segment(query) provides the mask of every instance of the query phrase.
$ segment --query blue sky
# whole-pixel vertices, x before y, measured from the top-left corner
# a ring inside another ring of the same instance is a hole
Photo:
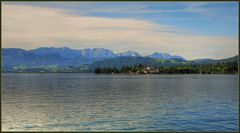
[[[4,2],[3,7],[7,7],[2,11],[10,14],[5,15],[6,23],[12,23],[9,16],[27,16],[24,22],[28,21],[31,23],[38,19],[32,14],[26,14],[25,10],[36,11],[35,15],[39,15],[43,19],[49,19],[49,23],[53,24],[53,19],[46,16],[38,11],[50,10],[49,14],[53,14],[54,17],[60,16],[59,12],[63,12],[62,20],[64,21],[73,16],[81,28],[77,27],[84,31],[88,28],[91,31],[86,31],[91,36],[100,36],[98,41],[102,39],[106,41],[96,43],[92,37],[92,40],[86,40],[89,38],[83,38],[80,40],[61,35],[57,35],[52,38],[46,38],[50,42],[40,42],[46,46],[50,46],[52,42],[57,46],[69,45],[74,48],[97,47],[106,47],[114,50],[117,52],[121,52],[125,50],[134,50],[139,51],[146,55],[156,51],[161,52],[169,52],[175,54],[182,54],[188,58],[203,58],[205,57],[220,58],[237,54],[238,36],[238,2]],[[143,35],[150,37],[148,38],[136,41],[130,40],[128,45],[120,47],[119,44],[126,43],[127,38],[123,38],[123,40],[113,38],[118,41],[116,41],[108,40],[104,37],[104,33],[109,36],[109,28],[114,29],[120,28],[121,30],[114,32],[121,36],[122,29],[129,29],[123,32],[130,35],[134,32],[133,38],[139,38]],[[6,26],[4,29],[7,37],[5,47],[11,47],[16,46],[17,40],[13,42],[7,40],[11,37],[15,37]],[[30,42],[20,42],[23,44],[29,43],[29,45],[22,45],[23,48],[33,48],[38,46],[36,40],[40,40],[40,38]],[[89,24],[82,22],[86,18],[97,19],[95,20],[100,22],[92,24],[89,20]],[[182,42],[182,46],[171,40],[171,36]],[[93,34],[92,28],[97,29],[101,29],[102,35],[96,31]],[[45,27],[54,27],[41,22],[40,26]],[[195,49],[197,46],[196,50],[200,50],[199,53],[188,53]],[[148,48],[149,43],[157,43],[150,49]],[[190,50],[184,53],[180,52],[188,47]],[[161,36],[162,38],[158,40],[155,39],[157,35]],[[227,53],[225,47],[231,47],[228,52]],[[70,22],[66,22],[64,23],[55,25],[65,25]],[[136,24],[136,28],[131,28],[132,25]],[[187,39],[192,37],[192,43]],[[79,37],[83,37],[77,31],[75,33],[79,34]],[[77,41],[84,42],[84,45],[80,43]],[[67,38],[61,42],[62,38]],[[103,20],[105,24],[101,25]],[[76,24],[67,24],[71,26]],[[81,27],[80,25],[84,25],[86,27]],[[148,47],[143,50],[144,46]],[[139,26],[143,23],[143,27]],[[69,27],[66,32],[71,29]],[[42,31],[45,33],[50,31]],[[221,56],[217,55],[219,54],[224,54]],[[19,9],[12,9],[17,7]],[[37,25],[31,25],[34,27]],[[190,43],[185,45],[184,43]]]
[[[210,35],[218,35],[237,36],[238,30],[238,2],[79,2],[72,2],[68,3],[64,2],[20,2],[22,3],[16,2],[11,4],[29,5],[47,7],[65,9],[70,10],[74,14],[78,15],[95,16],[101,17],[122,18],[131,18],[142,19],[152,21],[158,23],[170,25],[189,30],[195,33]]]

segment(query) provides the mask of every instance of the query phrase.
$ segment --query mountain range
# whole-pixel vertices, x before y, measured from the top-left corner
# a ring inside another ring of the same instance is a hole
[[[95,61],[100,60],[117,57],[124,57],[128,56],[133,57],[141,57],[141,56],[138,52],[129,51],[121,53],[115,53],[112,51],[108,49],[102,48],[93,48],[91,49],[89,48],[81,50],[73,49],[65,47],[60,48],[48,47],[42,47],[36,49],[26,50],[18,48],[2,48],[3,65],[6,66],[18,65],[22,64],[27,65],[41,65],[39,64],[46,65],[52,64],[65,65],[74,65],[89,64]],[[162,59],[167,59],[176,58],[183,59],[182,57],[178,56],[172,56],[169,54],[161,53],[157,53],[157,52],[153,54],[146,57],[148,57]]]
[[[115,53],[109,49],[101,48],[89,48],[80,50],[76,49],[73,49],[65,47],[60,48],[48,47],[43,47],[35,49],[27,50],[17,48],[2,48],[2,63],[3,69],[12,68],[16,66],[23,65],[32,67],[33,66],[56,65],[61,67],[74,66],[88,65],[89,68],[104,67],[112,66],[113,67],[119,67],[128,65],[143,64],[148,64],[154,66],[162,66],[181,65],[189,63],[211,63],[218,62],[221,60],[205,59],[198,59],[190,61],[185,60],[184,58],[178,55],[173,55],[166,53],[154,52],[153,54],[146,56],[142,56],[138,53],[133,51],[128,51],[120,53]],[[232,60],[237,60],[239,56],[235,56],[225,61]]]
[[[3,48],[2,51],[9,50],[7,51],[16,50],[28,52],[33,54],[42,56],[56,54],[64,58],[70,59],[73,58],[79,58],[83,57],[88,58],[110,58],[122,56],[142,56],[138,53],[133,51],[128,51],[120,53],[115,53],[112,51],[108,49],[102,48],[88,48],[80,50],[68,48],[66,47],[57,48],[53,47],[40,47],[40,48],[29,50],[20,49],[14,48]],[[174,55],[171,55],[167,53],[160,53],[156,52],[152,54],[147,56],[147,57],[163,59],[170,59],[175,58],[184,59],[183,57]]]

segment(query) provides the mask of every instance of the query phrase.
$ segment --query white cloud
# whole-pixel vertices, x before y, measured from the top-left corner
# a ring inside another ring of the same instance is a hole
[[[108,48],[116,52],[120,52],[130,50],[137,51],[144,55],[150,54],[156,51],[161,52],[168,52],[172,54],[176,54],[181,55],[188,59],[201,58],[207,57],[214,58],[223,58],[235,55],[237,54],[238,38],[223,36],[208,36],[195,34],[170,26],[154,23],[149,21],[124,18],[111,18],[101,17],[79,16],[70,14],[67,10],[56,9],[30,6],[18,5],[2,4],[2,47],[18,47],[27,49],[46,46],[51,46],[60,47],[64,46],[81,49],[86,48],[101,47]]]
[[[229,3],[227,2],[202,2],[198,3],[191,3],[184,9],[186,12],[195,13],[200,15],[204,18],[212,22],[217,23],[219,22],[217,21],[235,21],[239,20],[231,13],[233,12],[237,10],[238,10],[236,5],[236,7],[206,7],[208,4],[208,6],[212,4],[220,4]],[[234,3],[233,1],[232,3]],[[235,4],[237,4],[236,2]]]

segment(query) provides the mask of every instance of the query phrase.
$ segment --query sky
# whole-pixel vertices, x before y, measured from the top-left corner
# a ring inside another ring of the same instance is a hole
[[[187,59],[211,58],[216,59],[220,59],[238,55],[238,2],[2,2],[2,47],[7,48],[16,48],[31,49],[41,47],[67,47],[76,49],[93,48],[106,48],[115,52],[134,51],[138,52],[143,56],[151,54],[155,52],[168,53],[182,56]]]

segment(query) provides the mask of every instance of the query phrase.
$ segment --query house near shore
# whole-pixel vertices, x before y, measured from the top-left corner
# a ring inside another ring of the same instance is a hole
[[[141,71],[142,74],[154,74],[159,73],[159,69],[156,69],[152,67],[144,67]],[[137,71],[138,74],[140,74],[140,71]]]
[[[148,67],[145,67],[139,70],[139,69],[136,71],[129,70],[128,69],[127,74],[155,74],[159,73],[159,69],[152,67],[146,66]]]

